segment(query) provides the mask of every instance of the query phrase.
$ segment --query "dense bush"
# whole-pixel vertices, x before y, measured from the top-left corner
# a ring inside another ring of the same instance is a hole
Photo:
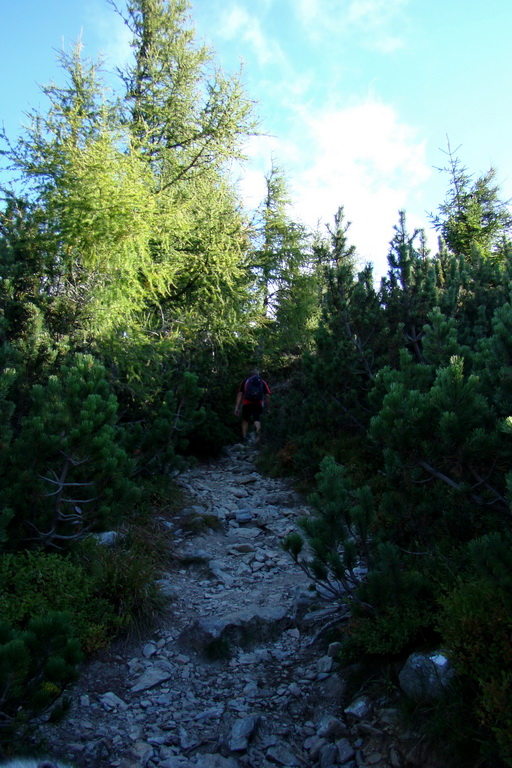
[[[82,657],[79,642],[74,638],[70,614],[49,612],[42,617],[35,616],[30,619],[23,630],[15,629],[6,621],[0,622],[0,689],[2,693],[0,704],[0,745],[8,746],[31,719],[51,710],[51,717],[56,718],[65,711],[65,702],[55,703],[66,688],[77,676],[77,666]]]
[[[66,612],[72,621],[74,634],[80,642],[83,649],[89,651],[104,645],[127,621],[102,591],[99,573],[93,573],[70,555],[66,556],[41,552],[22,552],[3,555],[0,559],[0,612],[3,618],[16,628],[21,630],[26,628],[32,616],[45,615],[52,610]]]
[[[498,748],[496,752],[508,766],[512,766],[512,561],[511,552],[512,536],[491,534],[472,542],[469,548],[469,567],[456,584],[442,600],[442,611],[439,617],[439,628],[445,644],[451,651],[456,668],[461,675],[471,681],[475,688],[473,716],[476,728],[487,734],[487,742],[495,740]]]
[[[21,416],[19,429],[13,434],[7,455],[4,459],[4,482],[0,495],[4,528],[0,532],[0,539],[9,550],[31,542],[46,545],[63,545],[91,530],[100,530],[114,523],[138,499],[138,490],[130,480],[133,463],[121,446],[117,428],[117,402],[109,387],[103,366],[90,356],[76,355],[69,365],[62,366],[59,375],[51,375],[46,383],[32,385],[30,402],[23,404],[26,410]]]
[[[45,615],[52,610],[66,612],[71,618],[74,635],[80,642],[83,649],[89,652],[103,646],[120,631],[136,624],[148,623],[164,608],[155,584],[167,553],[161,535],[147,522],[143,528],[131,529],[112,546],[99,545],[93,538],[87,538],[68,555],[29,551],[5,554],[0,557],[0,615],[16,629],[25,629],[32,616]]]
[[[155,583],[169,557],[168,545],[159,528],[148,519],[145,524],[129,526],[125,534],[112,546],[108,547],[89,539],[81,543],[75,554],[77,561],[88,573],[92,583],[94,598],[106,603],[110,617],[109,635],[113,634],[121,628],[147,627],[166,608]]]

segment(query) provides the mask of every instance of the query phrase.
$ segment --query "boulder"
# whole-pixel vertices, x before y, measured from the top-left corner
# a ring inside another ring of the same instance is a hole
[[[399,674],[399,682],[404,693],[411,698],[419,700],[431,700],[439,698],[448,684],[454,677],[456,673],[445,651],[437,651],[429,654],[417,653],[411,654]]]
[[[286,609],[281,606],[263,608],[256,606],[238,612],[217,617],[206,617],[198,620],[184,630],[178,638],[178,643],[183,647],[190,648],[197,651],[203,651],[214,641],[224,639],[241,646],[250,644],[253,637],[259,641],[263,638],[269,638],[287,628],[288,622]]]

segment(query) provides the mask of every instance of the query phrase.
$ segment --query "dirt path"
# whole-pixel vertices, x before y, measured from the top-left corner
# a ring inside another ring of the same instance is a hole
[[[176,480],[191,500],[178,521],[162,521],[169,529],[169,540],[178,559],[176,569],[162,576],[160,587],[172,599],[170,617],[149,637],[131,647],[119,645],[88,664],[74,692],[71,714],[62,725],[46,729],[50,750],[82,768],[244,768],[319,766],[397,768],[405,763],[391,736],[397,713],[382,701],[377,727],[371,703],[364,698],[354,703],[345,699],[345,685],[337,671],[334,648],[311,642],[325,606],[317,603],[305,576],[281,549],[280,542],[307,509],[287,481],[263,477],[255,470],[253,449],[236,445],[219,461],[183,473]]]

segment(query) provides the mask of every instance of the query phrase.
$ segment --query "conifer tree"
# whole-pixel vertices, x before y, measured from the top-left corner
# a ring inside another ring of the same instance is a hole
[[[33,114],[30,129],[9,149],[10,161],[31,185],[40,210],[40,238],[54,269],[52,292],[63,304],[64,332],[74,336],[72,343],[84,345],[133,332],[156,333],[179,340],[185,327],[194,332],[227,338],[244,304],[248,283],[241,263],[247,239],[232,186],[223,172],[228,159],[237,156],[242,138],[252,129],[251,106],[243,94],[239,80],[206,70],[212,55],[194,43],[192,30],[187,27],[186,2],[153,1],[128,4],[126,21],[132,27],[135,65],[122,75],[127,88],[126,101],[108,100],[95,63],[82,60],[80,48],[60,59],[68,79],[64,88],[52,84],[44,90],[51,103],[47,114]]]
[[[256,127],[251,115],[252,105],[244,95],[239,75],[227,76],[215,67],[212,51],[195,41],[193,28],[188,13],[190,6],[185,0],[135,0],[128,4],[124,19],[132,34],[134,61],[121,75],[125,86],[124,117],[133,150],[151,170],[151,185],[156,218],[149,245],[154,260],[169,270],[165,289],[155,296],[147,295],[145,319],[150,333],[171,338],[177,343],[222,344],[230,340],[243,312],[248,310],[247,293],[247,275],[242,265],[248,237],[226,170],[228,161],[241,157],[241,142]]]
[[[501,200],[499,187],[496,183],[496,169],[492,168],[473,182],[472,177],[451,148],[448,141],[447,157],[449,165],[441,170],[450,176],[450,186],[445,200],[439,207],[439,213],[431,216],[431,220],[437,231],[441,234],[449,249],[456,255],[471,260],[474,249],[482,251],[485,256],[502,260],[504,244],[509,241],[512,231],[512,216],[508,208],[508,202]]]
[[[69,614],[52,612],[45,617],[33,617],[24,631],[14,630],[5,621],[0,621],[0,687],[2,694],[0,701],[0,744],[11,746],[15,737],[22,735],[22,730],[33,719],[51,711],[51,715],[55,720],[59,714],[59,698],[67,686],[77,678],[77,666],[82,657],[79,644],[73,636]],[[60,715],[64,712],[65,702],[61,702]]]
[[[481,390],[479,379],[474,375],[465,375],[463,359],[453,357],[448,366],[438,369],[435,381],[424,390],[410,389],[404,381],[397,380],[390,386],[378,415],[372,421],[369,435],[382,446],[390,492],[384,502],[395,505],[394,534],[407,544],[421,540],[432,545],[436,537],[446,537],[449,541],[466,540],[480,531],[482,511],[499,526],[499,519],[507,514],[503,473],[497,469],[497,463],[510,453],[501,433],[501,425]],[[403,511],[402,517],[396,513],[400,505]],[[403,500],[398,506],[397,495]]]
[[[373,381],[381,363],[381,355],[386,346],[387,335],[378,296],[373,284],[372,268],[368,266],[356,274],[355,258],[356,254],[354,246],[349,245],[347,234],[349,225],[344,220],[343,208],[335,216],[335,226],[331,232],[330,263],[326,270],[326,285],[323,300],[322,315],[316,335],[316,352],[306,361],[312,377],[312,386],[325,414],[325,419],[335,428],[354,430],[364,432],[369,414],[367,396],[373,385]]]
[[[473,362],[475,370],[481,378],[483,390],[500,418],[508,418],[512,413],[512,404],[511,371],[510,362],[512,358],[512,306],[508,300],[494,312],[492,323],[492,334],[480,339],[473,356]]]
[[[240,140],[254,129],[251,104],[245,96],[238,75],[227,76],[213,66],[213,54],[207,47],[196,42],[194,30],[189,16],[190,4],[187,0],[130,0],[122,17],[133,35],[132,44],[135,62],[121,73],[126,89],[126,118],[130,126],[130,132],[137,146],[155,167],[157,188],[161,191],[192,175],[203,174],[221,170],[226,162],[240,155]]]
[[[62,548],[92,530],[100,530],[114,522],[137,500],[139,493],[130,480],[134,465],[120,444],[120,433],[116,431],[117,403],[105,377],[105,369],[90,356],[77,356],[70,365],[62,366],[58,376],[51,376],[45,386],[37,384],[31,388],[32,406],[22,419],[19,433],[11,441],[11,450],[5,462],[4,482],[0,495],[1,516],[4,528],[0,533],[5,549],[16,549],[22,544]]]
[[[224,345],[235,343],[249,326],[251,307],[249,288],[252,279],[246,264],[248,233],[226,167],[228,159],[240,156],[240,143],[253,128],[250,103],[244,96],[239,77],[227,77],[215,68],[212,54],[195,42],[185,2],[130,2],[124,16],[133,33],[134,65],[121,74],[126,93],[108,97],[96,63],[83,60],[80,47],[60,57],[66,82],[62,86],[53,84],[43,89],[50,103],[46,113],[33,112],[28,130],[8,148],[9,161],[31,193],[25,201],[9,197],[0,235],[1,289],[5,294],[5,319],[0,331],[10,347],[4,347],[6,364],[22,363],[28,374],[25,396],[36,381],[45,386],[48,374],[55,373],[68,352],[88,350],[106,361],[111,382],[121,400],[125,424],[144,419],[146,437],[152,435],[155,452],[166,465],[167,449],[160,438],[162,413],[167,412],[171,454],[176,447],[175,415],[167,405],[181,402],[180,389],[195,389],[185,384],[184,369],[195,366],[186,350],[196,348],[201,365]],[[189,420],[191,403],[199,404],[197,394],[187,399],[187,424],[196,424],[202,419],[200,410]],[[152,433],[153,407],[160,427]],[[145,455],[143,465],[153,460]]]
[[[362,581],[356,567],[365,563],[368,555],[368,536],[373,514],[373,499],[369,486],[354,490],[344,467],[335,462],[332,456],[326,456],[321,463],[320,470],[316,477],[317,489],[308,500],[314,511],[313,516],[301,518],[299,524],[306,537],[306,541],[297,533],[290,534],[283,542],[283,547],[300,567],[331,597],[342,604],[348,600],[357,600],[357,589]]]
[[[396,343],[403,344],[412,351],[418,361],[423,361],[422,343],[423,327],[428,313],[437,302],[435,274],[426,246],[424,233],[416,229],[411,235],[407,229],[405,211],[399,211],[399,224],[395,226],[395,233],[388,256],[389,269],[386,277],[382,279],[381,285],[382,301],[386,308],[386,315],[391,332],[398,337]]]
[[[274,314],[279,302],[279,296],[304,264],[306,255],[303,251],[306,236],[305,228],[292,221],[287,210],[291,201],[285,177],[280,168],[274,164],[265,178],[266,186],[266,194],[258,212],[256,247],[252,259],[252,267],[257,276],[264,313],[270,317]]]
[[[261,332],[260,341],[268,360],[277,367],[286,359],[307,346],[315,320],[315,311],[318,306],[318,277],[313,265],[308,233],[305,227],[292,220],[288,211],[291,200],[285,175],[274,163],[266,178],[266,195],[257,212],[254,226],[255,234],[249,259],[250,269],[255,281],[256,295],[260,308],[264,328]]]

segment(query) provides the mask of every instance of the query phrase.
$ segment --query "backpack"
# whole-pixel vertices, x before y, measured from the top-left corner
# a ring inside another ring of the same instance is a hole
[[[264,396],[264,389],[262,381],[260,377],[255,375],[246,380],[244,391],[244,396],[246,400],[256,403],[261,401]]]

